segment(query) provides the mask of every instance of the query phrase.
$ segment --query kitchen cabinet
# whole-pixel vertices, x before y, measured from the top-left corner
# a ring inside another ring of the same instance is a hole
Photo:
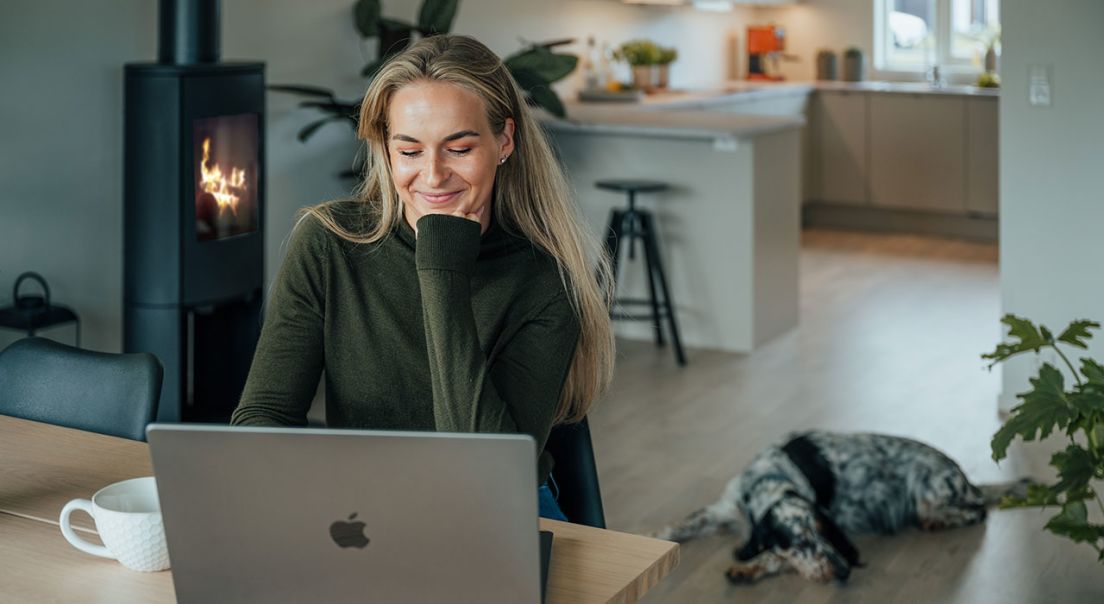
[[[977,98],[967,100],[966,172],[967,176],[966,209],[976,214],[993,215],[998,214],[999,184],[999,144],[998,103],[993,99]]]
[[[809,138],[814,148],[809,158],[813,164],[809,172],[814,181],[812,192],[816,200],[830,203],[863,204],[870,203],[867,185],[868,175],[867,125],[868,95],[860,92],[842,91],[821,91],[814,95]]]
[[[895,94],[871,94],[869,100],[869,176],[871,205],[904,209],[964,212],[966,208],[966,99],[927,95]]]

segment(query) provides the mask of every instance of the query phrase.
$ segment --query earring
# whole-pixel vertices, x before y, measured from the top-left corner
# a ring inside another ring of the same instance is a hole
[[[508,156],[504,156],[500,158],[499,165],[504,164]]]

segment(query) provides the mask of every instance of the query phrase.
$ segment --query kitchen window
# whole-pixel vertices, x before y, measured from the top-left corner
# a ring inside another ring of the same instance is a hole
[[[999,43],[1000,21],[1000,0],[875,0],[875,65],[878,70],[889,71],[926,72],[938,64],[942,70],[959,71],[982,71],[984,54],[989,47]]]

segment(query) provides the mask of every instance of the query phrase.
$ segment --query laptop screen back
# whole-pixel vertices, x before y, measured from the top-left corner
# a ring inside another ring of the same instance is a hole
[[[309,601],[324,602],[537,602],[541,598],[534,440],[525,435],[481,435],[304,429],[153,425],[148,432],[178,601],[183,602]]]

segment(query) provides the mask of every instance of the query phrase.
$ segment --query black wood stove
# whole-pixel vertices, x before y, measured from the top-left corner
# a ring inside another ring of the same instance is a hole
[[[165,369],[158,421],[226,422],[240,396],[260,331],[264,270],[264,137],[265,111],[264,64],[219,62],[219,0],[160,0],[158,62],[125,65],[124,220],[124,349],[151,352],[160,357]]]

